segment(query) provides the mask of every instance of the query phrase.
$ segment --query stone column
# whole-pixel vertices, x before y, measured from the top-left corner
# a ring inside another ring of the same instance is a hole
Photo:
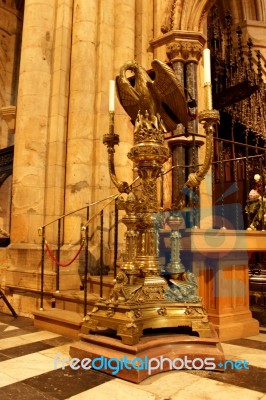
[[[190,106],[190,112],[194,115],[197,111],[197,104],[193,105],[194,98],[198,104],[198,84],[197,79],[198,71],[198,60],[200,59],[202,47],[196,43],[186,42],[185,51],[187,54],[187,61],[185,65],[186,89],[187,93],[188,103]],[[188,194],[187,205],[193,211],[188,216],[187,227],[198,227],[199,223],[199,208],[200,204],[199,197],[199,188],[194,188],[193,191]],[[199,162],[199,147],[203,145],[204,141],[194,136],[193,136],[192,140],[189,140],[187,152],[187,164],[196,166],[187,169],[187,175],[197,170]],[[198,119],[194,119],[188,123],[188,132],[191,133],[198,134]]]
[[[17,50],[18,45],[21,41],[22,24],[21,19],[21,14],[16,9],[16,5],[14,4],[9,5],[4,2],[1,2],[0,7],[0,63],[1,67],[0,72],[0,79],[1,83],[0,88],[0,128],[1,132],[0,137],[0,149],[13,145],[14,141],[14,128],[11,122],[14,122],[15,113],[12,112],[15,108],[17,94],[18,74],[18,66],[19,64]]]
[[[66,171],[66,213],[84,206],[89,203],[103,199],[108,196],[111,185],[109,180],[106,147],[102,144],[103,135],[108,132],[108,112],[109,80],[114,79],[123,64],[134,57],[135,33],[135,1],[129,0],[123,1],[105,2],[81,0],[75,0],[74,4],[70,91]],[[132,142],[129,119],[116,100],[115,109],[115,130],[120,136],[120,145],[116,149],[115,160],[118,176],[125,173],[132,177],[132,166],[126,156]],[[85,211],[67,218],[65,229],[65,243],[74,243],[78,241],[80,236],[80,222],[85,219]],[[93,214],[101,208],[94,208]],[[94,236],[95,242],[98,239]]]
[[[92,187],[91,200],[96,201],[106,198],[109,194],[110,186],[110,178],[108,172],[108,161],[107,150],[103,143],[103,137],[109,130],[109,80],[115,79],[114,67],[115,15],[115,2],[101,2],[98,9],[98,32],[97,34],[98,46],[95,50],[97,53],[97,72],[95,76],[95,111],[94,146],[95,155],[94,158],[94,174],[93,178],[94,182],[91,182]],[[95,235],[92,240],[96,245],[100,244],[98,239]],[[104,206],[101,203],[100,207]],[[95,225],[99,223],[96,221]]]
[[[183,87],[192,114],[196,112],[196,103],[193,108],[192,100],[197,100],[197,64],[201,54],[202,45],[191,40],[180,39],[176,39],[167,45],[167,55],[172,64],[173,68]],[[195,140],[191,140],[191,134],[195,134],[198,133],[198,123],[195,119],[189,122],[187,130],[180,124],[174,133],[177,137],[170,140],[169,144],[172,150],[172,157],[173,165],[187,165],[197,161],[197,147],[195,147]],[[177,167],[173,169],[172,176],[172,201],[173,207],[179,208],[178,199],[180,199],[180,191],[183,187],[191,170],[184,167]],[[190,205],[190,196],[183,195],[182,198],[183,205]],[[191,156],[192,154],[196,155],[194,161]]]
[[[115,12],[114,61],[114,70],[113,68],[114,76],[118,74],[121,67],[128,61],[135,59],[135,24],[136,14],[135,16],[136,8],[135,1],[129,0],[122,1],[120,0],[115,0]],[[125,172],[127,177],[128,182],[133,179],[132,168],[132,162],[127,158],[127,154],[133,143],[133,127],[127,114],[118,101],[116,102],[115,121],[115,130],[120,136],[120,144],[116,151],[116,164],[118,177],[125,176]]]
[[[195,56],[193,60],[193,53],[191,52],[190,51],[188,55],[189,61],[186,62],[185,67],[185,85],[188,102],[190,103],[191,107],[190,109],[192,114],[196,112],[196,103],[194,107],[193,108],[191,102],[198,99],[198,94],[197,71],[197,59]],[[198,124],[196,119],[193,120],[188,123],[188,132],[197,133],[198,133]],[[200,49],[198,49],[197,53],[198,59],[200,56]]]
[[[166,187],[164,193],[164,203],[168,206],[173,207],[177,206],[178,196],[185,182],[185,167],[175,167],[178,165],[185,165],[185,145],[182,141],[175,139],[169,139],[168,144],[172,153],[172,157],[171,161],[167,161],[169,166],[173,167],[172,171],[171,184]],[[181,47],[179,43],[174,43],[167,48],[167,55],[170,60],[172,60],[172,66],[183,88],[184,86],[184,61],[183,57],[181,53]],[[172,134],[180,136],[180,135],[184,134],[184,127],[180,124]],[[177,146],[177,140],[179,141]]]
[[[37,244],[41,239],[38,235],[38,227],[42,225],[45,206],[45,187],[48,126],[51,86],[51,71],[56,9],[57,3],[52,0],[33,0],[25,2],[23,33],[17,106],[15,145],[13,177],[13,188],[11,234],[12,245],[18,243]]]
[[[98,200],[103,199],[111,193],[117,190],[111,182],[108,171],[108,160],[106,147],[103,143],[103,136],[109,131],[109,110],[108,106],[109,98],[109,80],[113,79],[117,76],[122,65],[129,60],[134,59],[135,34],[135,1],[129,0],[124,1],[116,0],[108,2],[100,2],[98,14],[99,19],[98,24],[98,28],[97,65],[97,72],[95,78],[95,91],[96,99],[94,140],[95,151],[97,155],[97,161],[95,158],[94,179],[93,200]],[[119,146],[115,146],[115,166],[118,178],[121,177],[129,182],[132,180],[132,163],[127,159],[127,154],[133,142],[133,127],[129,120],[128,116],[120,104],[117,98],[115,98],[115,133],[119,134],[120,138]]]
[[[172,167],[174,167],[172,170],[172,199],[171,203],[173,207],[177,206],[178,199],[180,191],[183,187],[185,182],[186,171],[185,167],[186,161],[186,139],[182,141],[180,138],[169,139],[168,143],[172,153]]]
[[[135,6],[136,10],[136,14],[135,25],[136,25],[135,32],[135,58],[140,64],[150,68],[151,62],[155,58],[153,52],[148,50],[149,48],[149,42],[150,38],[154,36],[157,27],[156,22],[156,18],[160,18],[160,10],[155,7],[159,7],[159,4],[154,4],[153,0],[140,1],[142,2],[137,1]]]
[[[52,73],[53,75],[51,87],[51,96],[49,122],[48,144],[46,167],[46,186],[45,209],[46,224],[64,214],[64,199],[66,148],[68,117],[69,91],[70,66],[73,8],[73,0],[57,0],[58,6],[56,16],[55,27],[54,50]],[[46,237],[49,243],[57,243],[57,224],[52,224],[46,231]]]
[[[74,0],[73,29],[68,130],[66,165],[65,209],[66,213],[82,208],[88,204],[100,201],[117,192],[109,177],[107,152],[103,142],[103,136],[109,131],[109,80],[115,78],[120,68],[125,62],[134,58],[135,38],[135,1],[131,0],[98,1]],[[115,150],[115,166],[118,178],[122,175],[128,182],[132,182],[132,164],[126,156],[133,142],[133,128],[128,117],[116,99],[115,104],[115,132],[120,135],[120,144]],[[86,209],[67,217],[65,224],[64,241],[65,245],[78,243],[80,236],[80,224],[86,220]],[[89,249],[93,259],[92,263],[98,263],[100,250],[100,217],[96,216],[89,224],[90,240]],[[104,226],[104,263],[109,265],[110,251],[106,244],[112,241],[113,229],[108,237],[106,231],[112,224],[114,204],[104,210],[103,222]],[[90,217],[97,215],[106,202],[90,208]]]
[[[104,47],[107,52],[103,53],[103,66],[106,70],[103,76],[108,79],[114,79],[119,73],[121,67],[128,61],[135,59],[136,43],[136,5],[134,0],[115,0],[109,3],[113,4],[113,9],[108,11],[109,20],[105,22],[102,41]],[[115,151],[114,158],[115,168],[118,179],[131,183],[133,180],[133,163],[128,159],[127,155],[133,143],[133,126],[128,115],[120,104],[118,98],[115,96],[115,104],[114,127],[115,133],[119,135],[119,146],[115,146]],[[103,199],[107,194],[118,193],[111,180],[108,172],[107,155],[107,150],[103,143],[103,135],[108,133],[108,82],[107,80],[104,87],[102,86],[104,81],[99,79],[99,87],[102,90],[107,89],[106,102],[102,102],[102,113],[104,124],[99,121],[98,126],[103,127],[98,132],[99,141],[98,144],[99,152],[102,156],[101,163],[99,170],[99,181],[103,183],[98,190],[98,196]],[[110,233],[104,242],[110,245],[107,253],[110,259],[110,265],[112,266],[113,257],[111,252],[113,248],[114,231],[112,217],[113,219],[113,206],[105,211],[112,218],[105,218],[105,226],[110,223]],[[119,231],[118,258],[119,258],[124,247],[124,239],[125,227],[120,223],[118,233]],[[112,45],[107,49],[104,43],[110,43],[111,40]],[[95,245],[98,245],[97,237],[95,237]],[[120,216],[124,215],[123,211]]]
[[[21,32],[22,30],[21,15],[16,9],[16,4],[7,4],[1,1],[0,8],[0,83],[0,149],[2,154],[13,154],[13,150],[12,146],[14,142],[16,107],[16,101],[18,77],[18,63],[16,51],[17,43],[21,43]],[[10,231],[11,209],[12,185],[12,163],[8,179],[5,172],[0,174],[0,238],[2,228],[8,235]],[[1,162],[0,169],[5,170],[5,163]]]
[[[67,213],[79,209],[92,201],[92,188],[94,181],[96,155],[95,148],[95,129],[96,125],[95,116],[95,97],[97,66],[96,61],[98,11],[99,2],[96,0],[89,1],[85,0],[74,0],[73,11],[73,23],[71,57],[71,67],[69,109],[66,163],[65,211]],[[75,213],[65,220],[64,243],[78,243],[80,238],[80,229],[82,218],[84,222],[86,218],[86,212]]]

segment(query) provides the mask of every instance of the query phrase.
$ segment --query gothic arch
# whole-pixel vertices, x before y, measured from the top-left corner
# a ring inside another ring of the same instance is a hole
[[[203,29],[206,18],[210,9],[214,4],[216,0],[166,0],[165,5],[165,9],[162,24],[162,32],[165,32],[173,30],[196,31],[203,32]],[[221,15],[225,15],[227,11],[230,11],[233,19],[233,23],[237,23],[241,21],[248,20],[259,21],[266,22],[266,5],[264,0],[218,0],[217,5]]]
[[[219,9],[221,15],[225,15],[228,10],[230,11],[233,19],[233,23],[237,23],[240,21],[255,21],[266,22],[266,4],[264,0],[223,0],[221,1],[217,1],[217,5]]]

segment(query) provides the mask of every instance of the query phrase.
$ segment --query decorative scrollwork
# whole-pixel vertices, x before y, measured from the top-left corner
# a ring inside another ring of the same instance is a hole
[[[112,317],[115,313],[115,312],[114,308],[110,307],[109,307],[106,312],[106,316],[108,317]]]
[[[167,311],[166,307],[162,307],[157,310],[158,314],[162,316],[166,316],[167,315]]]

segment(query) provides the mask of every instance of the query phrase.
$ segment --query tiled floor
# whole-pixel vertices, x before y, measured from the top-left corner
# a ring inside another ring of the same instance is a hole
[[[226,359],[237,359],[249,361],[249,370],[229,370],[225,372],[203,371],[173,371],[159,374],[149,378],[138,384],[131,383],[97,371],[81,369],[73,370],[68,366],[64,369],[59,367],[55,369],[54,356],[60,352],[60,358],[69,356],[69,348],[71,340],[53,333],[36,329],[33,325],[33,320],[21,316],[16,319],[8,315],[0,314],[0,399],[7,400],[11,399],[28,400],[61,400],[65,399],[78,400],[137,400],[175,400],[180,399],[217,400],[228,399],[253,400],[257,399],[266,400],[266,329],[262,329],[258,336],[233,341],[222,344]]]

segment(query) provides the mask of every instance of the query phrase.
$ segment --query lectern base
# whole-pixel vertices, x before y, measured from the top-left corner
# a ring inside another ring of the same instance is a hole
[[[209,338],[204,338],[183,334],[174,334],[166,330],[152,333],[150,332],[140,338],[139,343],[132,346],[123,344],[120,339],[98,334],[80,335],[81,340],[70,346],[70,357],[82,360],[81,367],[90,368],[95,369],[125,380],[138,383],[151,376],[163,372],[172,370],[191,369],[197,370],[201,369],[210,370],[223,371],[222,366],[217,365],[225,362],[223,351],[216,333],[210,323],[210,328],[213,336]]]

